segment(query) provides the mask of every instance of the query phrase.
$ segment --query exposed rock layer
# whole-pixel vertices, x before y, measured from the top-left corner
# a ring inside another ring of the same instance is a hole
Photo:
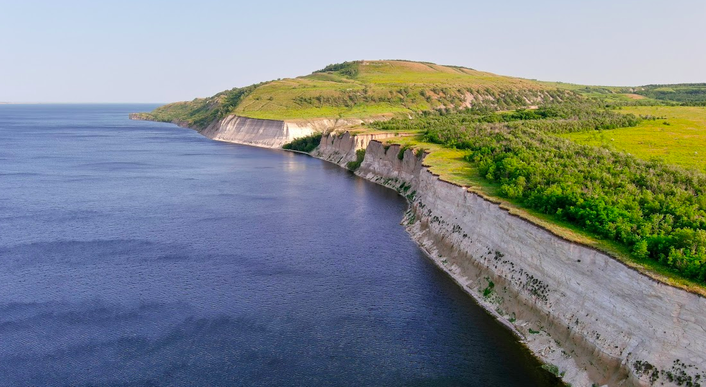
[[[285,121],[256,119],[233,115],[229,115],[222,119],[214,122],[202,130],[194,129],[204,136],[215,140],[268,148],[279,148],[295,139],[307,136],[316,133],[327,133],[343,127],[362,123],[364,121],[357,119],[328,119],[290,120]],[[133,113],[128,116],[136,120],[151,120],[151,115],[143,113]],[[182,127],[190,128],[186,122],[174,121],[173,123]]]
[[[280,148],[285,144],[297,138],[306,136],[315,133],[313,129],[306,126],[290,125],[283,121],[254,119],[232,115],[210,125],[205,129],[200,132],[203,136],[216,140],[263,147],[274,148]]]
[[[339,165],[345,167],[347,163],[356,159],[356,151],[360,149],[365,149],[372,140],[379,140],[394,137],[394,133],[366,134],[362,134],[353,136],[348,132],[340,134],[332,134],[323,136],[319,147],[314,150],[311,155]]]

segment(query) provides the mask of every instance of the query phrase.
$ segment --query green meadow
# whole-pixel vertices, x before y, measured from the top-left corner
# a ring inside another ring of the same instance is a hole
[[[637,127],[622,128],[611,130],[601,131],[570,133],[563,136],[576,142],[631,154],[639,158],[647,160],[658,160],[666,163],[697,170],[702,172],[706,171],[706,107],[686,106],[638,106],[621,108],[621,112],[634,114],[639,116],[652,118],[644,119]]]

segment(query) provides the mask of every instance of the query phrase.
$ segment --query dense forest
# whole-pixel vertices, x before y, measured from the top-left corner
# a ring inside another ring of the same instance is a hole
[[[629,155],[577,144],[553,135],[557,133],[610,129],[638,125],[640,117],[621,114],[598,102],[583,102],[572,104],[550,105],[534,110],[520,110],[502,113],[475,110],[446,114],[442,112],[427,113],[414,119],[397,119],[371,124],[378,129],[401,131],[421,128],[425,141],[468,151],[465,160],[473,165],[476,175],[498,186],[500,195],[522,206],[542,212],[560,220],[569,222],[598,237],[616,242],[628,248],[636,259],[656,261],[678,275],[706,284],[706,175],[655,162],[643,161]]]

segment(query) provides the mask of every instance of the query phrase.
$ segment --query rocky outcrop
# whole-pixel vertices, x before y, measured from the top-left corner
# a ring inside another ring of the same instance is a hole
[[[354,159],[355,149],[366,148],[364,161],[356,173],[365,178],[394,189],[409,199],[410,207],[405,219],[408,231],[436,264],[446,272],[487,310],[516,333],[537,356],[547,364],[547,368],[575,386],[607,385],[613,386],[686,385],[706,385],[706,298],[660,283],[630,268],[613,258],[591,248],[565,240],[460,186],[439,179],[423,163],[423,156],[407,149],[400,160],[400,145],[386,146],[374,139],[358,139],[346,134],[325,136],[314,155],[342,165]]]
[[[313,156],[339,165],[345,167],[347,163],[356,160],[356,151],[360,149],[366,149],[369,143],[374,140],[379,140],[394,137],[394,133],[362,134],[352,135],[347,131],[343,133],[330,134],[322,137],[320,146],[312,152]]]

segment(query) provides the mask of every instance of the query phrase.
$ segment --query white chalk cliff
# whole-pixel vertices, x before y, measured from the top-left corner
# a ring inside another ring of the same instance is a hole
[[[352,119],[325,119],[303,120],[290,120],[286,121],[257,119],[242,117],[234,115],[229,115],[221,120],[217,121],[200,131],[202,135],[215,140],[269,148],[282,148],[283,145],[296,139],[316,133],[325,133],[341,127],[359,123],[363,121]]]

